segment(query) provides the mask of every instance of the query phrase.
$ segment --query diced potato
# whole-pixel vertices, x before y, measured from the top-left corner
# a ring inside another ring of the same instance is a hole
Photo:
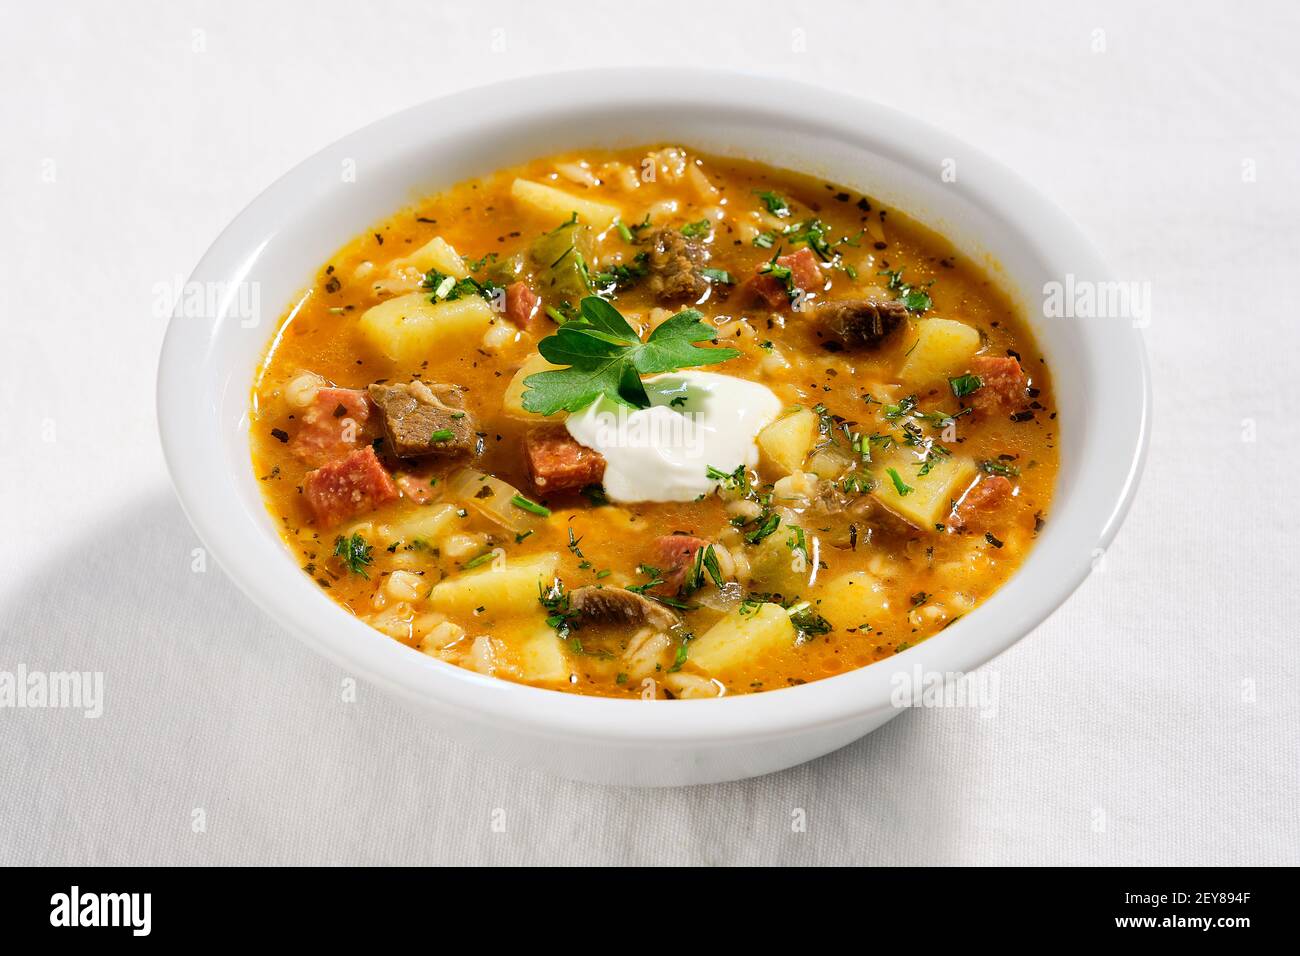
[[[938,460],[924,477],[918,475],[917,458],[903,449],[895,449],[893,453],[883,456],[878,464],[872,496],[891,511],[916,527],[928,530],[945,521],[953,501],[959,499],[979,470],[973,458],[955,455]],[[906,491],[901,495],[889,473],[890,467],[896,472]]]
[[[406,256],[391,262],[390,269],[395,273],[407,267],[413,267],[424,273],[434,270],[457,279],[467,278],[470,274],[461,257],[452,246],[440,237],[434,237],[428,243]]]
[[[778,651],[792,646],[796,639],[796,631],[787,611],[778,604],[764,603],[755,610],[745,612],[742,607],[730,613],[688,645],[688,660],[709,673],[719,673],[738,666],[772,651]]]
[[[542,416],[524,409],[522,402],[525,389],[524,381],[528,376],[544,371],[562,368],[549,362],[539,354],[535,353],[526,359],[507,386],[503,400],[503,413],[510,417],[531,420],[543,420]],[[559,411],[546,420],[561,421],[567,417],[567,412]]]
[[[865,624],[879,626],[891,608],[887,590],[879,580],[867,571],[851,571],[825,582],[821,589],[821,597],[814,609],[838,630],[860,627]]]
[[[558,554],[547,553],[507,563],[499,570],[491,563],[440,582],[433,587],[429,600],[432,607],[450,614],[473,615],[479,607],[484,609],[481,613],[494,617],[506,617],[536,613],[538,609],[539,585],[549,584],[554,577],[559,558]]]
[[[387,300],[367,310],[359,320],[361,330],[368,340],[386,356],[395,362],[412,363],[458,346],[467,347],[477,346],[493,321],[493,312],[487,302],[477,296],[433,303],[427,293],[412,293]]]
[[[818,415],[811,410],[801,408],[775,420],[758,433],[757,442],[761,453],[770,464],[786,475],[801,471],[804,461],[818,437]]]
[[[439,503],[420,507],[405,515],[399,520],[388,523],[385,527],[389,540],[409,544],[415,541],[420,541],[432,545],[439,541],[459,520],[456,507],[448,503]]]
[[[554,629],[543,622],[532,632],[514,642],[512,661],[522,680],[532,682],[567,682],[572,671],[566,648]]]
[[[622,213],[621,208],[615,205],[574,196],[551,186],[516,178],[512,184],[511,193],[514,199],[535,213],[559,222],[568,219],[576,212],[579,220],[601,230],[608,228]]]
[[[898,373],[900,380],[914,384],[927,384],[962,371],[980,346],[980,337],[976,329],[958,321],[934,318],[922,320],[916,323],[918,338],[908,353]]]

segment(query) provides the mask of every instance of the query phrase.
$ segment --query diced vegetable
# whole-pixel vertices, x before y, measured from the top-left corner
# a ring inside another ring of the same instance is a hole
[[[916,324],[917,338],[907,355],[898,373],[900,379],[911,384],[928,384],[962,371],[980,346],[980,337],[976,329],[958,321],[936,318],[919,320]]]
[[[811,569],[809,561],[812,535],[803,529],[793,525],[781,524],[776,531],[761,541],[750,556],[751,572],[751,581],[756,590],[779,594],[788,599],[806,593]]]
[[[449,301],[433,303],[427,293],[412,293],[387,300],[367,310],[359,319],[359,327],[368,340],[387,357],[396,362],[419,362],[438,351],[477,344],[493,321],[493,312],[487,302],[476,296]]]
[[[592,291],[590,275],[594,254],[594,241],[591,227],[577,221],[571,220],[535,239],[528,254],[538,269],[537,286],[545,301],[555,304],[566,302],[575,305]]]
[[[424,245],[404,257],[393,261],[391,268],[395,272],[407,267],[414,267],[425,274],[431,270],[460,279],[468,277],[470,273],[461,257],[452,246],[440,237],[435,237]]]
[[[778,604],[764,603],[755,608],[751,605],[744,605],[729,614],[689,644],[688,660],[708,673],[719,673],[727,671],[770,653],[776,653],[795,644],[796,630],[787,611]]]
[[[907,448],[896,448],[880,457],[877,480],[871,494],[884,506],[917,528],[931,530],[946,519],[953,501],[959,498],[978,473],[978,467],[973,459],[967,456],[952,456],[932,461],[927,474],[919,475],[918,460]]]
[[[451,498],[479,512],[489,519],[518,534],[538,528],[546,519],[537,513],[517,506],[513,500],[524,497],[518,488],[502,480],[472,468],[465,468],[449,477],[447,493]]]
[[[432,547],[436,545],[458,520],[456,507],[446,502],[425,506],[405,514],[401,518],[385,525],[389,540],[408,545],[421,542]]]
[[[839,630],[862,627],[866,625],[880,626],[888,614],[890,605],[887,591],[882,583],[867,571],[851,571],[825,582],[820,589],[821,598],[812,608]]]
[[[560,221],[567,220],[575,211],[579,220],[603,231],[622,215],[622,210],[615,205],[574,196],[551,186],[517,178],[511,186],[511,195],[516,201],[538,215]]]
[[[472,617],[476,615],[496,618],[538,613],[539,586],[549,583],[554,577],[559,558],[558,554],[548,553],[508,562],[500,569],[493,562],[444,580],[434,586],[429,598],[430,604],[439,611]]]
[[[565,645],[551,626],[542,623],[535,630],[519,639],[511,649],[509,655],[522,680],[529,682],[551,683],[566,682],[572,670]]]
[[[803,463],[818,436],[818,415],[811,410],[800,408],[766,426],[757,436],[758,447],[768,462],[784,474],[791,474],[802,471]]]
[[[524,409],[522,401],[525,390],[524,380],[530,375],[540,372],[562,368],[549,362],[539,354],[535,353],[527,358],[508,384],[503,397],[503,413],[511,417],[516,418],[541,421],[544,417]],[[562,420],[569,414],[562,410],[549,417],[553,420]]]

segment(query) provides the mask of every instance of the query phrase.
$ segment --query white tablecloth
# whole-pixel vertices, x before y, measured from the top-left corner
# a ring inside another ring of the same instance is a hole
[[[0,39],[0,210],[0,502],[0,669],[103,671],[103,717],[63,710],[0,708],[0,863],[641,863],[1300,863],[1300,647],[1296,549],[1300,345],[1293,294],[1300,235],[1300,12],[1291,4],[1052,5],[784,4],[669,2],[577,16],[536,4],[350,3],[35,4],[9,9]],[[213,237],[255,193],[304,156],[367,121],[430,97],[504,77],[588,65],[690,63],[771,72],[873,97],[953,131],[1025,175],[1076,218],[1127,278],[1152,283],[1155,315],[1147,336],[1155,374],[1156,427],[1143,489],[1103,568],[1043,627],[997,661],[1001,695],[995,717],[968,710],[911,711],[843,752],[782,774],[724,786],[663,791],[603,789],[510,769],[437,737],[417,714],[363,684],[355,704],[340,700],[341,673],[266,619],[215,569],[192,571],[196,538],[173,500],[155,438],[153,387],[164,287],[183,278]]]

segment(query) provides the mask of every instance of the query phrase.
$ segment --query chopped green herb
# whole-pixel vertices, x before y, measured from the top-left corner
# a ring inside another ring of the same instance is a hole
[[[534,514],[544,517],[548,517],[552,514],[550,510],[544,506],[526,499],[520,494],[516,493],[511,499],[511,504],[516,507]]]
[[[729,272],[723,269],[711,268],[703,268],[698,270],[699,274],[710,281],[729,285],[734,284],[735,280]]]
[[[539,602],[548,613],[546,620],[547,625],[553,628],[561,640],[567,640],[572,630],[578,626],[578,613],[571,608],[569,596],[559,578],[555,578],[548,588],[539,583]]]
[[[482,282],[471,277],[458,280],[452,276],[445,275],[435,270],[429,270],[422,283],[423,288],[431,292],[433,301],[452,301],[475,295],[490,301],[504,288],[489,280]]]
[[[446,442],[451,440],[455,437],[454,432],[450,429],[440,429],[433,432],[430,437],[429,442],[431,444]]]
[[[904,497],[914,489],[904,483],[895,468],[888,468],[887,472],[894,486],[895,490],[900,497]]]
[[[910,311],[920,315],[932,307],[932,300],[929,294],[921,288],[904,282],[902,278],[903,270],[883,270],[876,274],[888,277],[888,287],[904,305]]]
[[[736,491],[747,496],[751,490],[750,479],[746,465],[742,464],[731,472],[725,472],[712,466],[706,466],[706,476],[711,480],[718,481],[728,490]]]
[[[334,555],[353,573],[368,579],[368,574],[365,569],[373,560],[371,556],[372,549],[359,533],[354,533],[349,537],[338,536],[335,542]]]
[[[628,586],[627,590],[637,593],[643,593],[654,587],[665,584],[661,569],[647,564],[642,564],[637,567],[637,572],[650,579],[643,583]]]
[[[982,380],[974,374],[963,374],[963,375],[949,379],[949,384],[953,395],[959,399],[966,397],[982,387]]]
[[[1019,468],[1004,461],[984,460],[979,463],[981,470],[988,474],[1006,477],[1015,477],[1019,476],[1020,472]]]
[[[689,632],[683,635],[681,642],[677,648],[673,663],[669,669],[669,673],[674,673],[680,670],[686,661],[688,656],[688,644],[694,638],[693,634]]]
[[[833,630],[833,626],[822,616],[813,611],[810,606],[790,615],[791,622],[799,633],[799,638],[801,642],[815,636],[819,636],[828,633]]]
[[[484,552],[465,562],[462,566],[462,570],[470,570],[480,566],[492,560],[494,553],[490,548],[488,551]]]
[[[761,518],[757,527],[745,536],[747,541],[752,544],[758,543],[776,531],[780,524],[780,516],[774,512],[770,512]]]
[[[711,224],[708,219],[703,219],[696,222],[689,223],[681,227],[680,232],[685,236],[689,238],[696,238],[708,235],[711,230]]]
[[[790,215],[791,211],[788,202],[781,196],[775,192],[762,190],[754,190],[755,194],[759,196],[767,210],[774,215],[783,218]]]

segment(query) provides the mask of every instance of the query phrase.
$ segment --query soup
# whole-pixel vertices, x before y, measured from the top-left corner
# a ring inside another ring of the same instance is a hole
[[[652,699],[704,698],[789,687],[869,665],[933,636],[983,602],[1023,561],[1046,517],[1057,470],[1056,418],[1047,366],[1006,294],[943,238],[870,198],[800,174],[663,146],[550,156],[455,186],[378,224],[333,255],[284,318],[254,382],[251,415],[252,459],[270,511],[305,574],[345,610],[414,650],[495,677],[573,693]]]

